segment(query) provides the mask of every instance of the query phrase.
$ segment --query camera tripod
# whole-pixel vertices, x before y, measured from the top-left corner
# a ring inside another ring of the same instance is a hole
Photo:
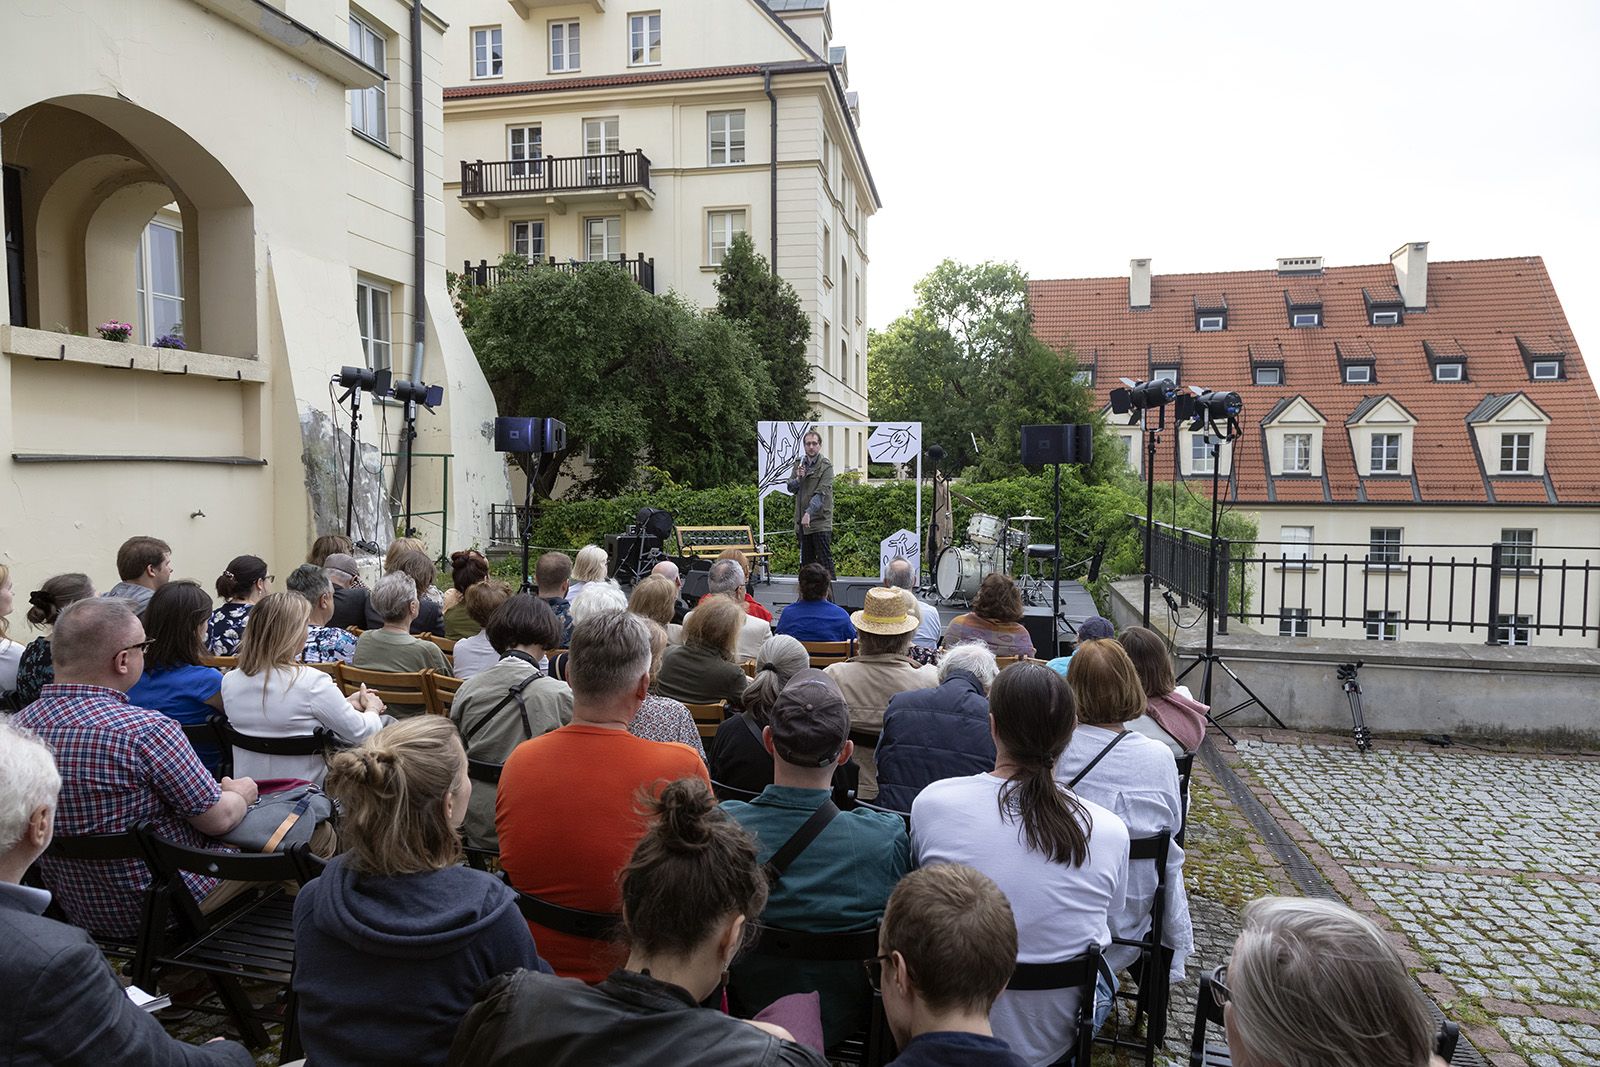
[[[1361,686],[1356,674],[1364,663],[1359,660],[1354,663],[1338,664],[1336,675],[1349,702],[1353,725],[1353,736],[1359,751],[1366,752],[1371,748],[1371,734],[1364,720]]]

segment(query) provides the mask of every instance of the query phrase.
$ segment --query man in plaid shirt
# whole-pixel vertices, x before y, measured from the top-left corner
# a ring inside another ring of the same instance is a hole
[[[208,839],[233,830],[258,794],[250,778],[213,780],[174,719],[132,705],[125,694],[142,674],[147,643],[142,625],[124,600],[91,598],[74,603],[61,613],[51,639],[56,682],[43,688],[39,699],[14,716],[13,724],[33,731],[53,749],[63,782],[56,818],[56,832],[60,837],[122,832],[147,821],[161,837],[192,847],[208,847]],[[127,936],[137,931],[141,920],[141,899],[151,879],[140,861],[73,861],[46,855],[41,859],[43,876],[72,923],[98,934]],[[198,902],[217,887],[218,880],[184,873],[184,881]]]

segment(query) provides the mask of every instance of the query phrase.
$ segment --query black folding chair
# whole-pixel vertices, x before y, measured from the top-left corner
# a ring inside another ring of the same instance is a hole
[[[202,748],[213,748],[220,752],[220,762],[217,774],[218,779],[231,776],[232,770],[232,756],[231,747],[226,743],[209,717],[206,722],[180,724],[186,738],[199,756]]]
[[[1007,991],[1053,991],[1076,990],[1078,994],[1075,1037],[1069,1052],[1057,1061],[1054,1067],[1073,1065],[1089,1067],[1094,1036],[1094,1011],[1097,980],[1105,969],[1099,945],[1092,945],[1084,953],[1065,960],[1045,963],[1018,963],[1007,987]]]
[[[1179,790],[1183,822],[1174,838],[1177,845],[1181,848],[1184,843],[1184,835],[1187,827],[1191,779],[1196,752],[1191,751],[1175,758],[1179,780]]]
[[[870,961],[878,955],[878,928],[844,933],[816,933],[759,925],[756,943],[749,951],[754,955],[781,960],[815,962]],[[826,1051],[829,1061],[858,1064],[862,1067],[878,1067],[894,1058],[897,1051],[883,1011],[881,995],[871,990],[862,974],[862,984],[870,998],[867,1027]]]
[[[310,734],[285,737],[264,737],[238,732],[222,714],[210,716],[209,722],[224,746],[224,750],[235,748],[258,754],[284,756],[326,755],[346,745],[336,735],[320,726]]]
[[[52,857],[80,862],[134,861],[147,866],[147,851],[141,835],[135,829],[117,833],[54,837],[46,853]],[[136,979],[148,978],[149,958],[154,945],[154,937],[161,931],[150,924],[154,884],[146,888],[140,903],[141,922],[139,930],[132,934],[117,934],[89,929],[85,930],[106,955],[128,961],[128,970]]]
[[[482,849],[464,845],[464,852],[467,864],[471,868],[489,873],[498,870],[499,854],[498,850]]]
[[[503,764],[468,758],[467,763],[468,776],[470,780],[497,787],[503,771]]]
[[[1150,927],[1142,939],[1113,938],[1115,944],[1139,948],[1139,956],[1128,970],[1137,984],[1137,991],[1117,990],[1117,998],[1133,1002],[1134,1014],[1130,1031],[1137,1031],[1141,1018],[1146,1022],[1144,1038],[1121,1036],[1121,1031],[1097,1037],[1099,1043],[1142,1052],[1147,1067],[1153,1067],[1155,1052],[1165,1039],[1170,988],[1169,976],[1172,952],[1162,941],[1167,905],[1167,866],[1171,845],[1171,835],[1165,832],[1157,835],[1130,840],[1130,863],[1153,862],[1156,870],[1156,888],[1150,911]]]
[[[599,941],[611,940],[622,922],[620,914],[594,912],[559,905],[516,890],[519,909],[526,920],[563,934]]]

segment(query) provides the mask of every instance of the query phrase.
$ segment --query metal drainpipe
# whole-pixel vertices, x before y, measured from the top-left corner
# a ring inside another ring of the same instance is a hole
[[[770,119],[770,211],[770,273],[777,275],[778,233],[778,111],[776,98],[772,88],[772,75],[770,69],[764,69],[764,91],[769,101]]]
[[[410,373],[412,382],[422,381],[426,331],[426,304],[424,292],[426,275],[425,168],[424,150],[423,79],[421,70],[423,51],[421,38],[423,26],[422,0],[412,0],[410,31],[413,211],[413,256],[414,262],[412,292],[413,320],[413,346]],[[408,432],[405,441],[404,486],[408,525],[411,511],[414,441]],[[413,421],[416,414],[415,401],[407,401],[407,414]],[[404,531],[410,537],[411,529]]]

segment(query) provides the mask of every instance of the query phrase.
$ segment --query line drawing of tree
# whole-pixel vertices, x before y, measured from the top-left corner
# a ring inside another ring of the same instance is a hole
[[[812,424],[808,422],[775,422],[760,422],[758,429],[759,458],[758,471],[758,496],[763,497],[773,491],[787,492],[786,484],[794,464],[803,453],[802,437]]]

